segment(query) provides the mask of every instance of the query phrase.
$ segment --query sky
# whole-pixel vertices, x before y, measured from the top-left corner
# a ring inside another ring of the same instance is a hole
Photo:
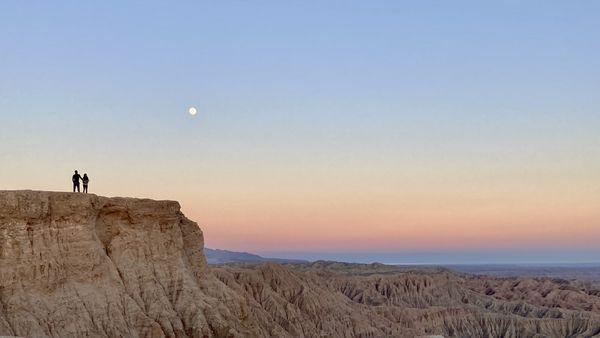
[[[180,201],[184,214],[200,224],[208,247],[294,257],[369,257],[431,262],[442,256],[459,262],[482,259],[497,262],[562,261],[584,262],[600,261],[600,30],[599,1],[221,1],[45,2],[0,1],[0,189],[69,190],[74,169],[90,174],[90,192],[108,196],[131,196]],[[197,116],[186,114],[190,105],[198,108]]]

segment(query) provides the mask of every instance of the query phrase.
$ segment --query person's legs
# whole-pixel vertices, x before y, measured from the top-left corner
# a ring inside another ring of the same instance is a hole
[[[76,186],[77,186],[75,182],[73,182],[73,192],[77,191],[76,190]]]
[[[80,184],[78,183],[76,184],[77,192],[80,192]]]
[[[88,190],[88,186],[87,185],[83,185],[83,192],[87,194]]]

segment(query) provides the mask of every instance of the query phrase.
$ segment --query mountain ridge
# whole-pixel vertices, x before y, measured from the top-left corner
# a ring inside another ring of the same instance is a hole
[[[204,253],[208,264],[216,264],[239,263],[273,262],[282,264],[297,263],[310,263],[307,260],[263,257],[259,255],[246,252],[242,252],[219,249],[213,249],[204,247]]]

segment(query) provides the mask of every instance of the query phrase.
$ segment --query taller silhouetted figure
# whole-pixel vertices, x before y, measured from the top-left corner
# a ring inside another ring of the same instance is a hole
[[[73,191],[74,193],[76,189],[78,193],[79,191],[80,193],[80,185],[79,180],[83,178],[79,175],[77,170],[75,170],[75,172],[73,176],[72,177],[73,187]]]

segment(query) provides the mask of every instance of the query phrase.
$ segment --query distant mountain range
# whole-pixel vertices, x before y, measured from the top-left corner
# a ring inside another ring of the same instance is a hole
[[[443,267],[460,272],[478,275],[483,275],[497,277],[501,278],[506,277],[540,277],[570,279],[574,279],[600,282],[600,263],[590,263],[586,264],[448,264],[396,265],[384,265],[393,269],[412,268],[420,267],[424,268]],[[208,263],[212,265],[234,263],[259,263],[272,262],[286,264],[286,263],[307,264],[312,262],[308,260],[275,258],[269,258],[246,252],[239,252],[217,249],[204,248],[204,252]],[[322,260],[316,262],[327,262],[341,264],[348,264],[341,262]],[[374,265],[383,265],[379,262]],[[313,267],[316,263],[311,264]]]
[[[217,249],[204,248],[204,253],[208,264],[242,263],[276,262],[277,263],[309,263],[309,261],[303,260],[291,259],[271,258],[263,257],[258,255],[245,252],[237,252],[225,250]]]

